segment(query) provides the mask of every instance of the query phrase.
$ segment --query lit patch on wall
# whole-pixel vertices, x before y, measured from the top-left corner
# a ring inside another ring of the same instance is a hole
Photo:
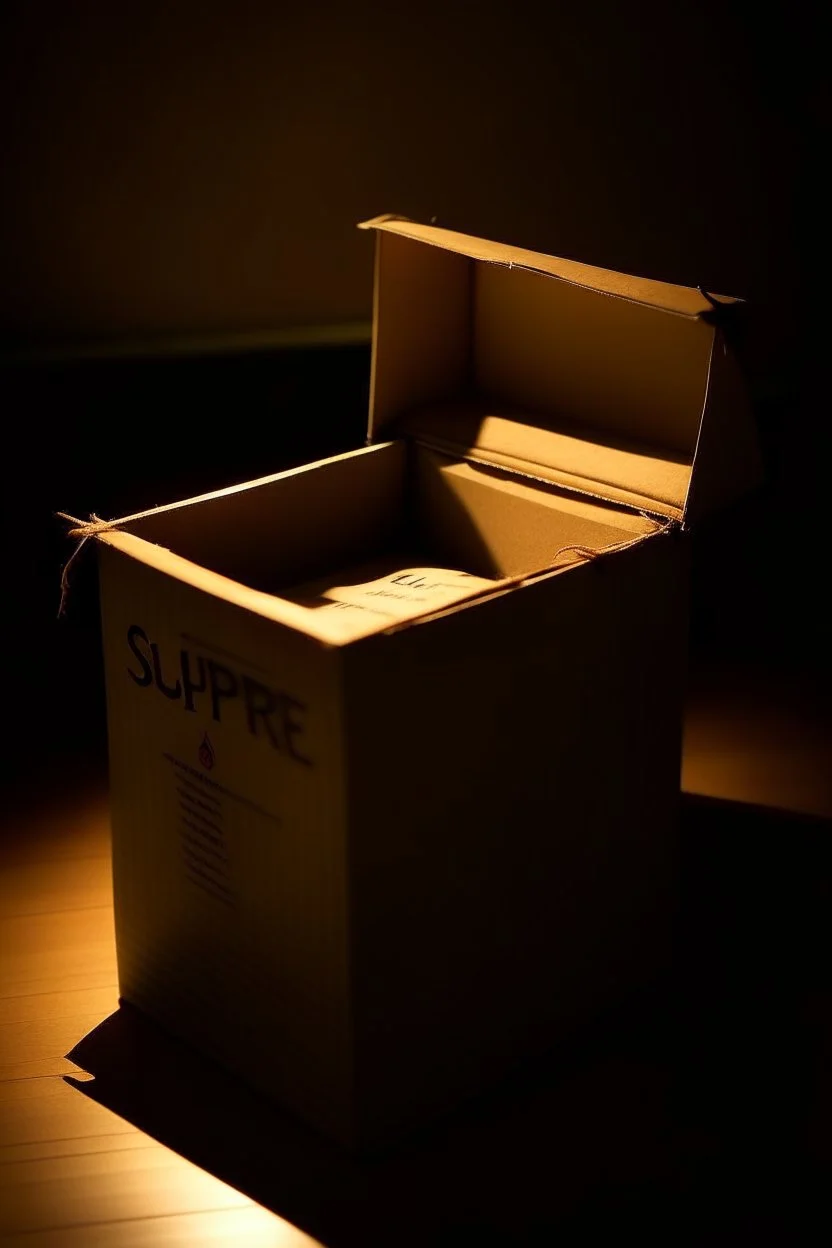
[[[688,793],[824,817],[832,816],[832,791],[828,763],[832,746],[827,711],[813,703],[813,691],[797,689],[758,671],[750,674],[729,670],[693,680],[686,713],[683,756],[682,787]]]

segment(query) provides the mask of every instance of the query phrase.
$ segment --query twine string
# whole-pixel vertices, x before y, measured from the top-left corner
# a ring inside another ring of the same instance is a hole
[[[651,530],[603,547],[595,548],[576,543],[563,546],[558,549],[553,557],[553,561],[558,561],[563,554],[572,553],[587,561],[592,561],[604,555],[625,550],[639,544],[649,537],[661,532],[666,532],[674,527],[674,521],[670,519],[659,521],[655,517],[640,513],[652,522],[654,526]]]
[[[76,546],[61,569],[60,589],[59,618],[64,615],[70,589],[70,574],[88,541],[97,537],[103,533],[116,530],[126,523],[142,519],[156,512],[158,507],[115,520],[106,520],[91,512],[88,522],[63,512],[55,512],[56,517],[71,525],[66,536],[76,541]],[[577,543],[565,545],[557,550],[552,558],[553,564],[567,553],[573,553],[580,559],[591,561],[602,555],[626,549],[637,544],[658,531],[666,531],[674,525],[672,520],[656,523],[656,518],[642,513],[645,519],[651,519],[655,526],[651,532],[635,536],[599,549]],[[519,583],[528,578],[519,577],[515,580]]]
[[[66,522],[71,526],[66,535],[77,542],[74,549],[62,567],[60,581],[60,600],[58,610],[59,619],[65,614],[70,586],[70,573],[90,538],[112,526],[112,522],[106,521],[92,513],[88,522],[65,513],[56,511],[56,517]]]
[[[86,521],[60,511],[55,513],[56,517],[68,523],[70,527],[67,531],[67,537],[76,541],[75,547],[61,569],[60,588],[60,599],[58,611],[59,618],[65,614],[70,587],[70,574],[88,541],[106,532],[113,531],[130,522],[142,519],[156,512],[159,508],[151,508],[139,513],[113,520],[105,520],[94,513],[90,513],[90,518]]]

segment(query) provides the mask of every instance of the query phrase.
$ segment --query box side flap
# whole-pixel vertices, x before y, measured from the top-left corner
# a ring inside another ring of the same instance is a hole
[[[717,333],[712,353],[707,398],[704,408],[688,495],[685,502],[685,520],[693,523],[735,501],[761,484],[763,477],[762,458],[748,391],[736,360],[721,333]]]
[[[444,249],[418,247],[395,235],[378,235],[376,249],[372,359],[368,439],[372,439],[387,424],[409,408],[462,392],[469,369],[471,306],[471,264],[467,258]]]
[[[528,417],[471,404],[452,405],[419,409],[400,424],[400,432],[454,460],[462,458],[581,495],[680,521],[691,474],[690,460],[637,442],[609,438],[601,432],[582,429],[545,429],[528,423]]]
[[[698,289],[631,276],[520,248],[488,241],[431,225],[422,225],[388,213],[361,223],[359,228],[376,230],[381,233],[403,237],[460,254],[474,260],[539,272],[590,290],[689,317],[697,317],[710,311],[713,306]],[[738,301],[719,295],[720,302],[731,304]]]
[[[733,362],[724,350],[716,299],[688,290],[683,301],[666,297],[661,283],[646,283],[639,298],[632,279],[547,258],[398,219],[376,220],[377,248],[370,437],[400,429],[425,438],[433,445],[575,490],[674,518],[697,514],[733,496],[745,480],[754,478],[753,430],[741,411],[745,402]],[[692,488],[693,463],[697,455],[697,483]]]

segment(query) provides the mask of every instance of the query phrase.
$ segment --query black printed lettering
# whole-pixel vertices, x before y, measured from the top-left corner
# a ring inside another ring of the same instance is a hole
[[[168,657],[167,674],[162,650],[139,625],[133,624],[127,629],[127,642],[135,663],[127,664],[129,678],[139,687],[146,688],[154,685],[165,698],[173,702],[181,700],[186,711],[193,713],[199,709],[199,695],[209,695],[212,719],[218,723],[222,722],[224,709],[227,720],[244,719],[247,731],[255,738],[267,740],[271,747],[306,767],[315,765],[302,749],[307,708],[304,703],[281,690],[275,690],[247,674],[237,675],[231,668],[213,659],[194,654],[184,647],[178,650],[179,665],[175,677]],[[235,699],[241,699],[240,711],[230,714],[230,709]],[[210,823],[206,816],[212,812],[203,805],[204,813],[196,817]]]
[[[262,720],[267,734],[273,746],[277,749],[281,749],[281,742],[276,732],[271,718],[278,709],[278,698],[269,688],[247,676],[243,676],[243,684],[248,731],[258,737],[259,727],[258,721]]]
[[[222,700],[236,697],[239,691],[236,677],[229,669],[213,660],[208,660],[208,669],[210,681],[212,713],[213,719],[217,722],[221,721],[220,705]]]
[[[192,680],[190,656],[188,650],[182,649],[180,653],[180,659],[185,710],[195,712],[194,695],[205,693],[207,683],[204,659],[198,655],[197,660],[199,677],[197,681]]]
[[[403,573],[392,578],[392,584],[399,584],[414,588],[420,587],[424,587],[425,581],[425,577],[408,574]]]
[[[149,646],[149,639],[142,628],[134,624],[129,627],[127,634],[127,642],[133,654],[142,668],[142,674],[138,675],[128,666],[127,671],[132,680],[141,687],[146,687],[152,683],[153,676],[150,662],[137,646],[140,640],[145,646]]]
[[[181,697],[182,689],[181,683],[178,678],[173,686],[166,685],[163,675],[162,666],[159,648],[156,643],[151,643],[151,650],[153,658],[153,666],[155,682],[160,691],[168,698],[172,700],[177,700]]]
[[[307,766],[311,766],[311,760],[300,752],[297,747],[294,738],[303,733],[303,724],[292,718],[292,711],[305,712],[307,706],[288,695],[283,695],[282,699],[283,705],[283,727],[287,751],[294,760]]]

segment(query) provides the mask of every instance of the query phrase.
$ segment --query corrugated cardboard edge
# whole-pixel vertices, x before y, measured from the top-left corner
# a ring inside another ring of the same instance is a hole
[[[713,313],[714,301],[729,306],[743,301],[727,296],[713,295],[711,301],[698,289],[619,273],[609,270],[504,244],[491,242],[432,225],[425,226],[393,214],[385,214],[358,224],[358,228],[396,234],[415,241],[449,250],[481,262],[498,264],[511,268],[516,267],[557,279],[594,292],[693,319]]]
[[[728,348],[723,333],[716,328],[712,345],[704,404],[694,456],[693,469],[684,506],[684,522],[686,526],[696,523],[757,489],[764,480],[764,467],[749,395],[736,360]]]

